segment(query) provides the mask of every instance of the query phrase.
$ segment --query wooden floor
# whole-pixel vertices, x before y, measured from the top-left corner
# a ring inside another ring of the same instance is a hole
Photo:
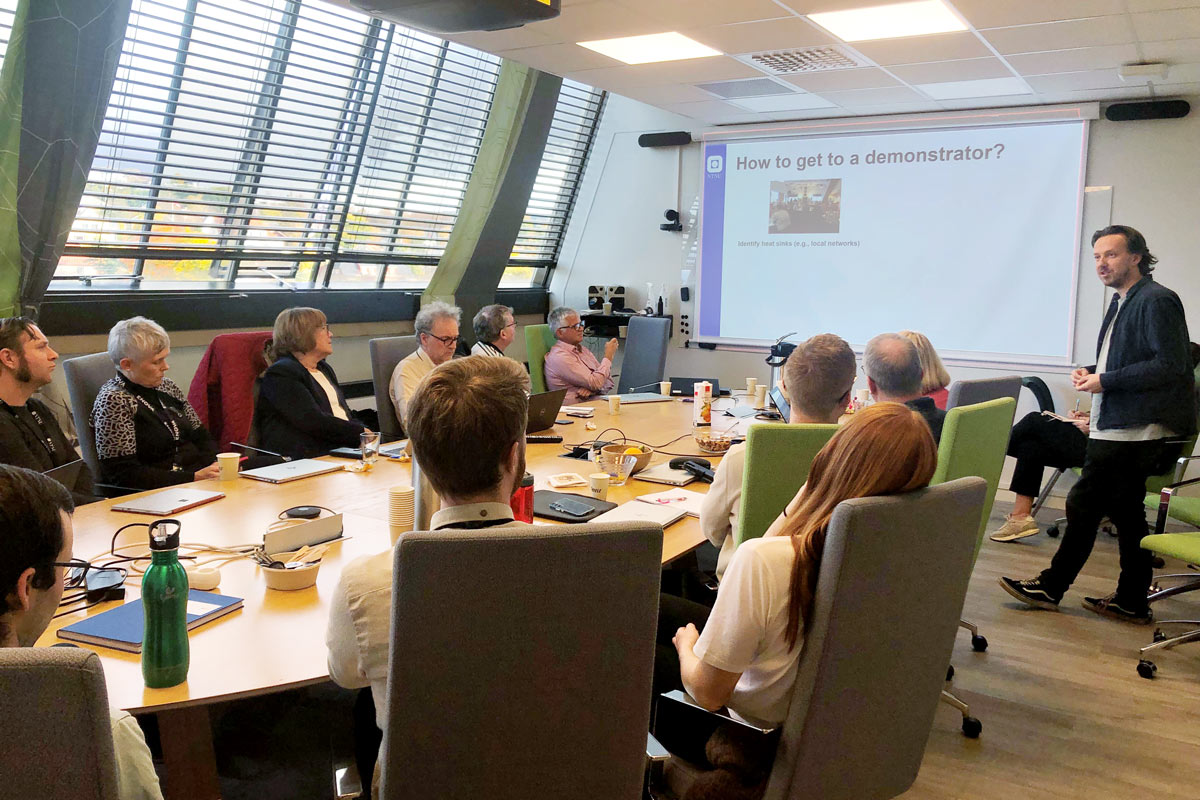
[[[1200,642],[1150,656],[1160,669],[1152,681],[1137,676],[1138,647],[1149,643],[1155,626],[1137,626],[1102,618],[1080,607],[1081,597],[1111,593],[1118,573],[1116,540],[1101,533],[1089,562],[1057,613],[1033,609],[1014,600],[997,585],[997,576],[1034,577],[1049,561],[1059,542],[1043,534],[1013,543],[984,542],[969,590],[964,614],[990,642],[986,653],[973,653],[966,630],[960,632],[954,651],[955,678],[949,685],[983,723],[982,737],[973,741],[960,734],[960,714],[945,704],[938,711],[918,779],[904,800],[948,800],[952,798],[992,798],[1007,800],[1044,800],[1067,798],[1153,800],[1200,798]],[[1200,592],[1154,604],[1156,618],[1200,619]],[[997,500],[992,531],[1010,506]],[[1038,519],[1048,525],[1057,512],[1047,508]],[[1185,571],[1179,564],[1167,564],[1171,571]]]

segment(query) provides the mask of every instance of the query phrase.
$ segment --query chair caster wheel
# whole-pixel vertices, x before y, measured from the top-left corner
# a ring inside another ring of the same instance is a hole
[[[1152,564],[1153,568],[1158,569],[1162,569],[1166,566],[1165,561],[1162,557],[1156,556],[1152,559]]]
[[[1137,669],[1137,673],[1142,677],[1146,679],[1153,679],[1157,670],[1156,666],[1153,662],[1143,659],[1138,662]]]
[[[1060,532],[1058,524],[1054,524],[1047,528],[1046,533],[1049,537],[1053,538],[1057,538]]]
[[[982,635],[976,634],[971,636],[971,643],[972,649],[976,652],[983,652],[987,650],[988,644],[987,638]]]
[[[978,738],[982,730],[982,723],[976,718],[967,716],[963,718],[962,725],[962,733],[969,738]]]
[[[955,672],[953,665],[949,665],[947,669],[946,678],[946,682],[953,680]]]
[[[1163,641],[1167,638],[1166,634],[1160,629],[1156,629],[1153,634],[1152,641],[1155,643]]]

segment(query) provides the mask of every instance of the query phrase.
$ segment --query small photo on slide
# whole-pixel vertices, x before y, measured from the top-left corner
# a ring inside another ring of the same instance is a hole
[[[768,233],[775,234],[839,233],[842,178],[829,178],[770,182],[770,193]]]

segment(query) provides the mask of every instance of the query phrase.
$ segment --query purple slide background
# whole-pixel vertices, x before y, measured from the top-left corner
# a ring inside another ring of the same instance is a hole
[[[720,336],[722,262],[726,164],[726,144],[712,144],[705,147],[704,160],[705,167],[702,216],[703,224],[700,271],[700,306],[698,331],[701,336]],[[710,161],[717,156],[722,160],[722,168],[714,173],[709,171]]]

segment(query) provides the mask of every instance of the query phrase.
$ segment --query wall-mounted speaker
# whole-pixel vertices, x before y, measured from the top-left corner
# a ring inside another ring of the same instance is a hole
[[[1105,118],[1110,121],[1126,121],[1164,119],[1175,119],[1185,117],[1190,111],[1190,104],[1183,100],[1168,100],[1164,101],[1154,101],[1119,103],[1109,105],[1105,111]]]
[[[677,131],[675,132],[649,133],[640,135],[638,139],[639,146],[645,148],[679,146],[690,144],[692,140],[690,133],[683,131]]]

